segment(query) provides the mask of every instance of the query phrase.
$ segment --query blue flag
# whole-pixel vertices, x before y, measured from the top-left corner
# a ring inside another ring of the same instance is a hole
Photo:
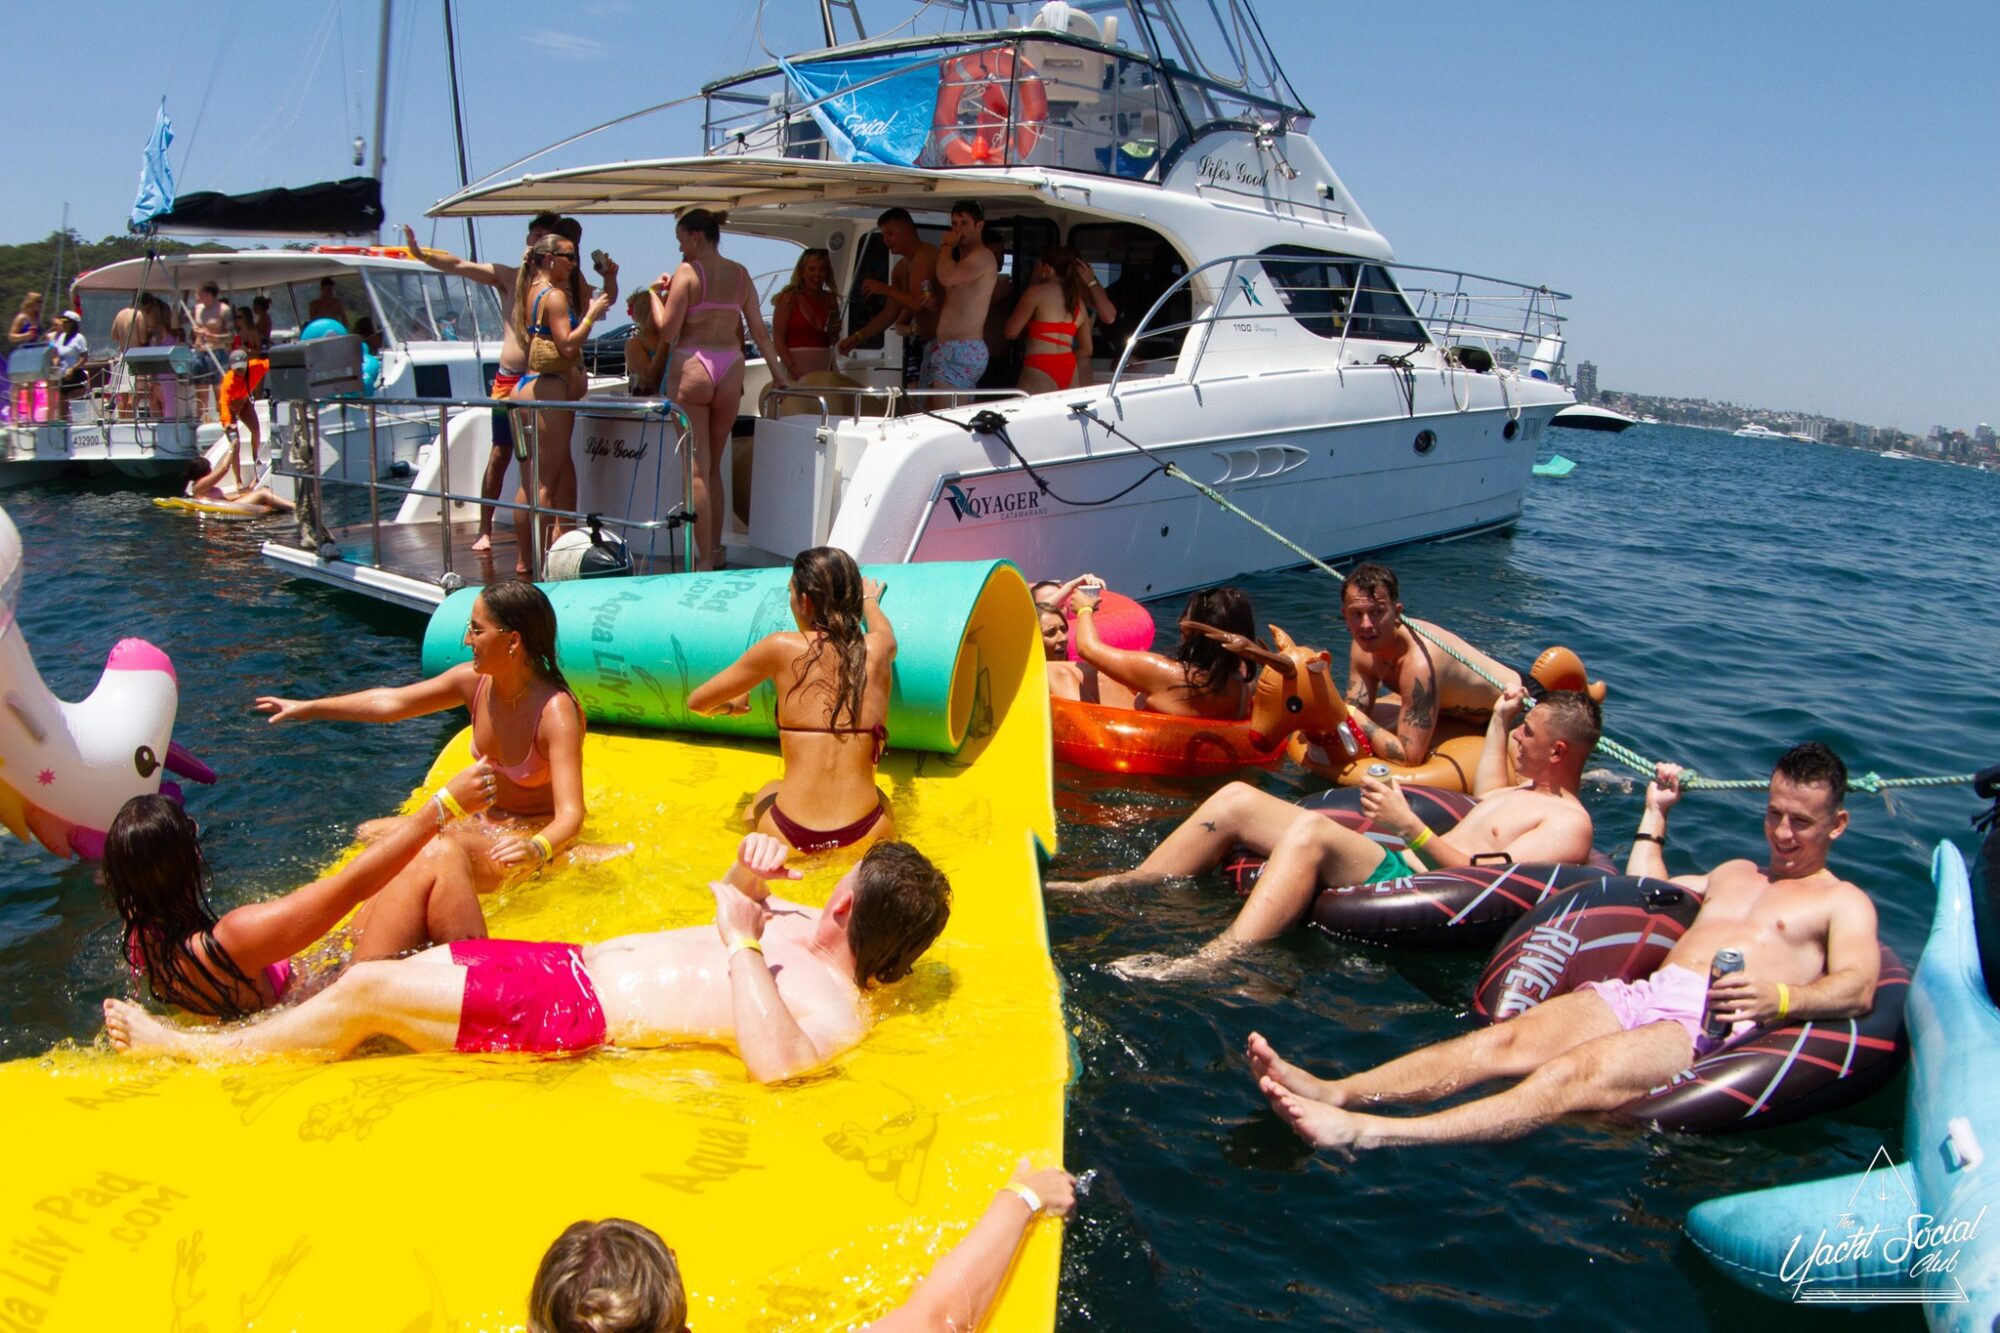
[[[939,76],[936,61],[926,60],[913,64],[894,56],[796,64],[781,59],[779,63],[797,95],[816,104],[810,107],[836,158],[852,162],[915,166],[928,138],[936,105]]]
[[[171,121],[167,116],[163,96],[153,130],[144,153],[138,192],[129,221],[129,230],[136,232],[144,231],[154,218],[171,211],[175,205],[176,191],[171,169],[167,159],[167,151],[173,140]]]

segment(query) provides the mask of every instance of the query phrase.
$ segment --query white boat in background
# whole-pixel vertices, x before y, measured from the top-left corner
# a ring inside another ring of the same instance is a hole
[[[1183,474],[1325,558],[1506,526],[1519,518],[1542,432],[1573,395],[1553,380],[1562,360],[1561,295],[1545,287],[1400,264],[1308,133],[1311,122],[1245,0],[1093,0],[1078,4],[970,0],[921,12],[949,30],[918,35],[900,18],[861,38],[856,6],[821,7],[828,45],[707,85],[704,155],[548,169],[473,185],[439,203],[433,216],[642,215],[660,218],[694,207],[728,211],[727,231],[830,250],[851,330],[873,313],[860,286],[889,267],[876,216],[899,205],[935,240],[955,199],[979,199],[1017,285],[1049,244],[1064,243],[1104,282],[1119,310],[1083,385],[1031,397],[1005,387],[953,398],[902,388],[903,344],[893,331],[839,365],[855,387],[766,393],[768,370],[752,362],[741,429],[724,464],[726,557],[732,564],[777,564],[804,547],[833,543],[866,562],[1012,557],[1033,579],[1091,569],[1136,596],[1157,596],[1300,560],[1216,505]],[[411,483],[415,494],[463,493],[488,439],[471,413]],[[270,543],[265,558],[288,572],[385,595],[347,540],[341,557]],[[418,504],[398,514],[405,523],[468,525],[475,506]],[[394,598],[438,599],[439,569],[396,585]],[[585,488],[592,463],[580,423],[576,446]],[[856,20],[853,40],[835,40],[840,15]]]
[[[394,247],[322,246],[311,249],[189,253],[122,261],[83,274],[74,286],[91,349],[94,387],[87,400],[72,405],[69,419],[8,425],[0,479],[19,468],[36,478],[83,465],[149,477],[175,476],[193,456],[217,456],[226,445],[214,403],[222,358],[184,344],[116,351],[112,321],[141,294],[152,293],[175,307],[185,328],[201,286],[214,281],[230,305],[247,311],[257,295],[270,299],[274,343],[292,341],[311,321],[309,307],[328,278],[353,325],[366,316],[378,332],[380,375],[374,396],[407,402],[481,397],[498,361],[503,316],[493,289],[436,273]],[[375,412],[373,475],[410,475],[441,428],[440,413],[412,406]],[[357,482],[368,478],[370,465],[367,398],[317,409],[322,471]],[[288,438],[291,424],[269,401],[255,401],[264,446]],[[133,387],[119,389],[122,368]]]
[[[1616,433],[1640,423],[1638,419],[1610,409],[1592,405],[1574,404],[1557,412],[1550,423],[1554,427]]]
[[[1748,423],[1731,433],[1736,437],[1764,441],[1779,441],[1791,439],[1787,434],[1769,429],[1758,423]]]

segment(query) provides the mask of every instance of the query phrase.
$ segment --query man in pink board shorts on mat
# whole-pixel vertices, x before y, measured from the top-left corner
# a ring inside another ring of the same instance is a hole
[[[950,910],[950,888],[945,876],[907,842],[878,843],[836,886],[825,908],[817,910],[770,897],[768,881],[801,877],[783,865],[790,849],[773,837],[751,834],[723,879],[710,884],[716,903],[715,924],[618,938],[592,945],[466,939],[400,960],[357,963],[323,992],[258,1022],[228,1030],[189,1030],[165,1024],[129,1002],[105,1001],[106,1029],[120,1052],[192,1058],[307,1051],[346,1056],[369,1037],[388,1036],[419,1052],[577,1051],[603,1045],[643,1048],[682,1043],[733,1043],[752,1077],[763,1083],[787,1079],[822,1065],[859,1043],[871,1021],[863,993],[876,983],[901,980],[942,931]]]
[[[1413,1144],[1516,1139],[1567,1114],[1613,1110],[1661,1085],[1700,1059],[1757,1027],[1788,1019],[1839,1019],[1864,1015],[1872,1006],[1880,967],[1875,908],[1865,892],[1826,869],[1827,850],[1847,826],[1845,764],[1826,746],[1807,742],[1782,755],[1771,778],[1763,825],[1770,855],[1764,868],[1747,859],[1727,861],[1706,875],[1671,877],[1703,897],[1700,912],[1655,973],[1642,981],[1591,983],[1505,1022],[1431,1046],[1348,1078],[1322,1080],[1281,1059],[1261,1034],[1250,1035],[1247,1052],[1260,1089],[1282,1118],[1314,1145],[1344,1151]],[[1626,873],[1667,878],[1663,853],[1667,812],[1680,797],[1679,767],[1661,764],[1646,794],[1646,808]],[[1501,1077],[1521,1080],[1506,1091],[1429,1114],[1400,1118],[1364,1113],[1353,1108],[1433,1102]],[[1742,952],[1744,969],[1709,984],[1710,961],[1725,947]],[[1709,1013],[1732,1029],[1719,1041],[1704,1032]]]

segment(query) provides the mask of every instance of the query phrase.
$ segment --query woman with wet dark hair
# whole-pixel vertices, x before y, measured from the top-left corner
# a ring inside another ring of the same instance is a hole
[[[420,947],[487,935],[465,853],[450,842],[434,843],[451,809],[482,811],[494,796],[495,777],[484,763],[466,769],[412,814],[388,821],[369,847],[329,875],[275,900],[246,904],[218,916],[208,900],[209,874],[195,824],[176,800],[149,794],[126,801],[107,832],[102,869],[108,893],[124,927],[122,949],[136,975],[143,977],[155,999],[209,1017],[234,1020],[283,1000],[293,981],[292,957],[313,945],[355,910],[353,961],[391,957]]]
[[[489,891],[507,874],[548,863],[579,835],[584,818],[581,749],[585,726],[579,704],[555,661],[556,615],[546,596],[530,582],[504,581],[485,586],[472,605],[465,637],[473,658],[427,680],[407,686],[377,688],[335,697],[299,701],[272,696],[259,697],[255,704],[273,723],[310,720],[393,722],[463,706],[472,713],[472,754],[491,765],[497,780],[497,794],[485,819],[455,823],[454,834],[471,858],[480,891]],[[368,838],[381,824],[376,820],[361,831]]]
[[[777,690],[776,715],[785,775],[759,792],[746,813],[761,831],[780,837],[802,853],[894,838],[893,818],[876,783],[876,766],[884,748],[896,639],[880,604],[885,586],[862,576],[851,555],[832,547],[805,550],[795,558],[790,583],[790,609],[798,629],[766,635],[735,663],[691,692],[687,707],[702,715],[748,712],[750,691],[768,680]]]
[[[1260,665],[1245,651],[1257,649],[1255,613],[1248,595],[1229,585],[1192,594],[1180,622],[1181,638],[1172,657],[1153,652],[1117,649],[1103,643],[1097,632],[1094,615],[1102,582],[1086,574],[1062,586],[1057,604],[1067,603],[1076,620],[1072,638],[1080,661],[1133,692],[1137,709],[1222,721],[1247,718]]]

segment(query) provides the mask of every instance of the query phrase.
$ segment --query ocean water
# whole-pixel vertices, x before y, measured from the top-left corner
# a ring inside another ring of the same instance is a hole
[[[1712,1271],[1680,1233],[1687,1207],[1712,1195],[1860,1169],[1883,1144],[1901,1154],[1902,1081],[1861,1105],[1788,1129],[1715,1140],[1567,1125],[1517,1145],[1376,1153],[1352,1164],[1311,1154],[1261,1106],[1240,1055],[1252,1029],[1314,1068],[1353,1069],[1465,1030],[1479,955],[1375,951],[1307,931],[1257,951],[1210,985],[1125,983],[1105,967],[1129,952],[1188,949],[1226,924],[1236,900],[1219,881],[1153,893],[1050,900],[1050,929],[1079,1064],[1069,1106],[1068,1165],[1098,1176],[1067,1238],[1059,1328],[1498,1327],[1565,1319],[1599,1327],[1807,1327],[1811,1312],[1758,1301]],[[1635,749],[1722,776],[1758,776],[1795,739],[1829,740],[1858,772],[1963,773],[2000,759],[1999,639],[1990,538],[2000,527],[2000,476],[1798,443],[1756,444],[1709,432],[1642,426],[1612,438],[1556,431],[1553,444],[1580,464],[1569,480],[1535,482],[1522,522],[1509,533],[1391,552],[1411,612],[1449,624],[1491,651],[1517,659],[1566,642],[1611,686],[1607,729]],[[450,716],[388,728],[270,727],[251,708],[257,693],[319,695],[404,677],[415,667],[418,618],[272,575],[254,557],[259,525],[199,524],[108,481],[16,489],[0,497],[23,533],[28,570],[19,618],[48,684],[65,699],[88,693],[115,638],[145,636],[174,654],[183,689],[177,737],[224,773],[225,783],[194,797],[225,904],[280,893],[310,877],[366,818],[415,784],[459,722]],[[0,852],[0,1059],[95,1034],[99,1000],[121,989],[113,920],[89,869],[13,845]],[[1931,915],[1928,852],[1940,836],[1965,840],[1974,797],[1958,789],[1850,799],[1854,819],[1833,863],[1876,896],[1885,937],[1913,960]],[[1205,792],[1199,784],[1057,772],[1063,843],[1050,875],[1073,878],[1135,863]],[[1670,864],[1686,871],[1762,850],[1755,796],[1694,793],[1675,812]],[[1337,651],[1345,644],[1331,581],[1314,571],[1244,579],[1263,619]],[[1607,762],[1586,790],[1603,850],[1622,853],[1643,789]],[[1281,768],[1256,779],[1273,791],[1303,794],[1311,781]],[[1913,1311],[1856,1317],[1854,1328],[1917,1327]]]

